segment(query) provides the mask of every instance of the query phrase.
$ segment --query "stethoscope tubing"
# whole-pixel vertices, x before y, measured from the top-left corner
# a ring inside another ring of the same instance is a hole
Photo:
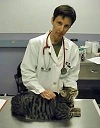
[[[50,46],[48,44],[48,38],[52,31],[51,30],[47,36],[46,41],[46,46],[43,47],[43,56],[45,53],[45,49],[50,48]]]
[[[46,41],[46,46],[43,47],[43,55],[45,55],[45,49],[49,48],[48,49],[51,47],[48,45],[48,38],[52,31],[51,30],[47,36]],[[63,49],[64,55],[63,68],[65,68],[65,48],[64,39],[62,37]]]
[[[64,38],[62,38],[63,50],[64,57],[63,62],[63,66],[61,70],[62,74],[64,74],[68,71],[67,70],[65,67],[65,49]],[[49,48],[48,49],[51,47],[48,45],[48,38],[50,35],[52,31],[51,30],[47,36],[46,40],[46,44],[43,48],[43,57],[45,54],[45,49]],[[42,67],[41,69],[46,71],[50,71],[52,69],[48,66],[50,65],[48,64],[47,68],[46,65],[45,56],[44,58],[44,64],[45,68]],[[66,62],[66,65],[70,68],[71,68],[70,63]],[[49,58],[49,62],[50,64],[50,56]],[[51,55],[50,53],[49,55]]]
[[[63,68],[65,68],[65,48],[64,39],[62,37],[63,46],[64,58],[63,64]]]

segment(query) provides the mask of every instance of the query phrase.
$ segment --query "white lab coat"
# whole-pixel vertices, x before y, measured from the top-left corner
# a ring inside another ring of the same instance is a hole
[[[69,62],[71,67],[70,69],[66,64],[65,66],[67,69],[67,73],[63,75],[61,75],[61,70],[63,66],[64,56],[63,45],[62,45],[57,58],[53,47],[51,43],[50,36],[48,39],[48,45],[51,47],[47,49],[45,49],[45,55],[43,55],[43,48],[46,44],[46,40],[48,33],[47,31],[47,33],[38,37],[31,39],[30,40],[26,49],[25,54],[22,61],[21,67],[22,79],[24,84],[28,89],[33,91],[34,93],[39,94],[46,89],[50,89],[55,92],[58,92],[59,94],[59,91],[63,85],[66,86],[70,86],[74,88],[77,88],[77,84],[78,76],[80,68],[79,55],[79,50],[77,45],[71,41],[64,37],[65,51],[65,62]],[[44,66],[45,64],[47,68],[50,67],[51,69],[51,70],[47,72],[45,71],[41,71],[41,67],[46,67]],[[51,55],[48,54],[50,53]]]

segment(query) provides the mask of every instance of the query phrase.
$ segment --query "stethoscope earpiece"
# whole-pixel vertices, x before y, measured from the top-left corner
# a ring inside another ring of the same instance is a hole
[[[47,69],[50,71],[51,69],[52,68]]]
[[[47,72],[51,70],[51,68],[45,68],[41,67],[41,71],[43,71]]]
[[[41,67],[41,71],[45,70],[43,69],[45,68]]]

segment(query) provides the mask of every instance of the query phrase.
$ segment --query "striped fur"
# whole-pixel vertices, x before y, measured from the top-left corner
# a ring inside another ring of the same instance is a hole
[[[77,90],[74,89],[69,87],[64,87],[58,95],[56,92],[56,99],[51,100],[47,100],[43,98],[38,94],[38,95],[30,91],[24,92],[20,94],[18,94],[12,98],[11,103],[11,108],[12,114],[16,117],[20,117],[27,120],[56,120],[69,119],[73,117],[74,116],[80,116],[80,109],[77,108],[77,110],[74,107],[74,99],[76,95]],[[74,109],[75,109],[75,113],[74,114]]]

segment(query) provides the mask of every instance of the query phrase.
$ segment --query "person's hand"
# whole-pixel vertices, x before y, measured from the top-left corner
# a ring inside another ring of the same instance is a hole
[[[42,97],[48,100],[53,99],[55,99],[56,95],[53,91],[50,90],[46,90],[41,93],[40,94]]]

